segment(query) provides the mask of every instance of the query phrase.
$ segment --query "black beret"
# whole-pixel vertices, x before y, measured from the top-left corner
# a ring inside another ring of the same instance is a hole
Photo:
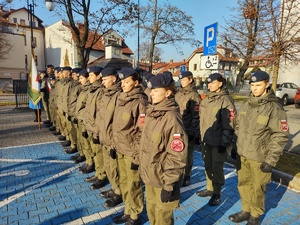
[[[51,80],[55,80],[55,76],[54,75],[50,75],[49,78]]]
[[[51,64],[49,64],[45,67],[48,68],[53,68],[55,67]]]
[[[77,74],[83,69],[81,68],[76,67],[78,68],[73,68],[71,72],[73,73],[77,73]]]
[[[224,78],[223,77],[220,73],[214,73],[208,76],[210,77],[207,78],[207,82],[209,83],[220,78]]]
[[[80,70],[79,74],[78,72],[79,76],[83,76],[87,78],[88,76],[89,78],[89,74],[87,70],[85,69],[81,69],[83,70]]]
[[[43,70],[39,72],[39,74],[43,73],[46,74],[46,72],[47,71]]]
[[[64,70],[72,71],[72,68],[70,66],[66,66],[61,68],[62,72]]]
[[[155,76],[154,76],[147,82],[148,88],[155,89],[153,88],[158,88],[167,87],[171,85],[174,81],[172,76],[168,73],[160,73]]]
[[[61,67],[55,67],[55,69],[53,69],[57,72],[60,72],[61,71]]]
[[[265,80],[269,80],[269,74],[264,71],[258,71],[256,72],[252,75],[251,76],[249,80],[249,83],[262,81]]]
[[[168,75],[172,77],[173,79],[172,73],[169,71],[164,71],[163,73]]]
[[[101,76],[103,77],[112,76],[116,76],[117,78],[118,74],[115,68],[111,67],[106,67],[108,68],[104,68],[101,72]]]
[[[102,67],[97,66],[93,66],[89,68],[88,71],[89,73],[94,72],[95,73],[99,73],[100,74],[103,69]]]
[[[192,72],[188,71],[184,71],[183,73],[179,74],[178,78],[181,79],[185,77],[188,77],[193,76]]]
[[[152,73],[147,73],[145,76],[145,80],[148,81],[154,76]]]
[[[126,78],[135,74],[139,74],[138,73],[135,69],[128,67],[123,67],[119,72],[119,77],[121,80],[126,79]]]

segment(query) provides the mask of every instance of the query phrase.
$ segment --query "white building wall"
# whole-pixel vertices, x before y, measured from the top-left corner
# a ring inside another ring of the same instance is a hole
[[[65,66],[64,62],[66,55],[66,49],[67,51],[70,65],[68,66],[74,67],[78,67],[77,53],[72,37],[71,31],[66,27],[62,25],[62,21],[59,21],[45,28],[45,30],[46,62],[47,64],[51,64],[55,66],[55,67],[60,66],[62,67]]]
[[[0,68],[0,78],[25,79],[24,74],[29,73],[31,58],[31,34],[30,23],[28,19],[28,13],[25,9],[11,13],[9,18],[9,22],[13,23],[15,18],[17,19],[17,23],[9,25],[9,33],[6,33],[7,40],[11,42],[12,46],[10,51],[6,60],[1,61]],[[34,50],[34,52],[37,57],[37,70],[45,70],[45,55],[44,46],[45,48],[43,30],[37,28],[38,22],[34,16],[35,27],[33,27],[33,37],[35,37],[37,46]],[[20,25],[21,19],[25,21],[25,25],[23,26]],[[25,59],[27,55],[27,66],[25,63]]]
[[[211,74],[211,70],[206,70],[200,69],[201,67],[201,59],[202,53],[196,53],[189,61],[189,71],[191,71],[192,72],[194,77],[198,77],[203,78],[203,80]],[[194,70],[194,66],[195,64],[197,65],[196,68],[196,70]]]

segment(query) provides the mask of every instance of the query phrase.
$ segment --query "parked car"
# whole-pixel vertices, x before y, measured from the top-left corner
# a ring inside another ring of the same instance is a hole
[[[294,98],[295,108],[300,108],[300,89],[299,87]]]
[[[289,82],[283,82],[285,83],[277,84],[276,95],[279,100],[280,103],[285,106],[286,105],[289,103],[290,103],[294,102],[294,98],[298,89],[298,87],[296,84]]]

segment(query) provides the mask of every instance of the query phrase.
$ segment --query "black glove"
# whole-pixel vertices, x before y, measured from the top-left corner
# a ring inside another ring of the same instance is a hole
[[[78,124],[78,120],[75,118],[74,117],[73,122],[74,124]]]
[[[131,162],[131,170],[138,170],[139,167],[140,166]]]
[[[265,162],[263,162],[260,166],[260,170],[265,173],[271,173],[272,171],[272,166]]]
[[[87,131],[83,131],[85,132],[82,132],[82,136],[86,139],[88,138],[88,134]]]
[[[110,149],[110,155],[112,159],[116,159],[117,155],[116,154],[116,150],[114,149]]]
[[[237,149],[234,147],[232,147],[231,152],[231,157],[232,159],[236,159],[237,155]]]
[[[195,137],[194,142],[196,145],[200,145],[200,137]]]
[[[161,195],[161,201],[164,202],[164,203],[173,201],[173,191],[167,191],[163,189],[162,188]]]
[[[95,138],[93,137],[92,139],[94,144],[100,144],[99,137]]]
[[[188,135],[188,140],[190,141],[192,141],[196,138],[194,136],[190,135]]]
[[[225,153],[227,150],[228,149],[224,146],[220,145],[218,149],[218,152],[221,153]]]
[[[70,120],[71,122],[71,116],[69,114],[67,118],[69,122]]]
[[[66,114],[66,112],[63,112],[63,116],[67,115]]]

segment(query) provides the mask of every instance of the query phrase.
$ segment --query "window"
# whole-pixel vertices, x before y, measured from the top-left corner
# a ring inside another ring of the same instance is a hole
[[[20,23],[21,25],[25,25],[25,20],[24,19],[20,19]]]
[[[194,71],[198,70],[197,69],[197,64],[194,64]]]
[[[17,23],[17,18],[13,18],[13,23]]]
[[[28,59],[26,54],[25,57],[25,64],[27,68],[28,63]]]
[[[38,65],[38,59],[36,55],[34,57],[36,65],[37,67]]]
[[[32,46],[33,48],[37,47],[37,42],[36,37],[33,37],[32,42]]]
[[[36,26],[35,21],[30,21],[29,25],[31,26],[31,24],[33,28],[34,27]]]

